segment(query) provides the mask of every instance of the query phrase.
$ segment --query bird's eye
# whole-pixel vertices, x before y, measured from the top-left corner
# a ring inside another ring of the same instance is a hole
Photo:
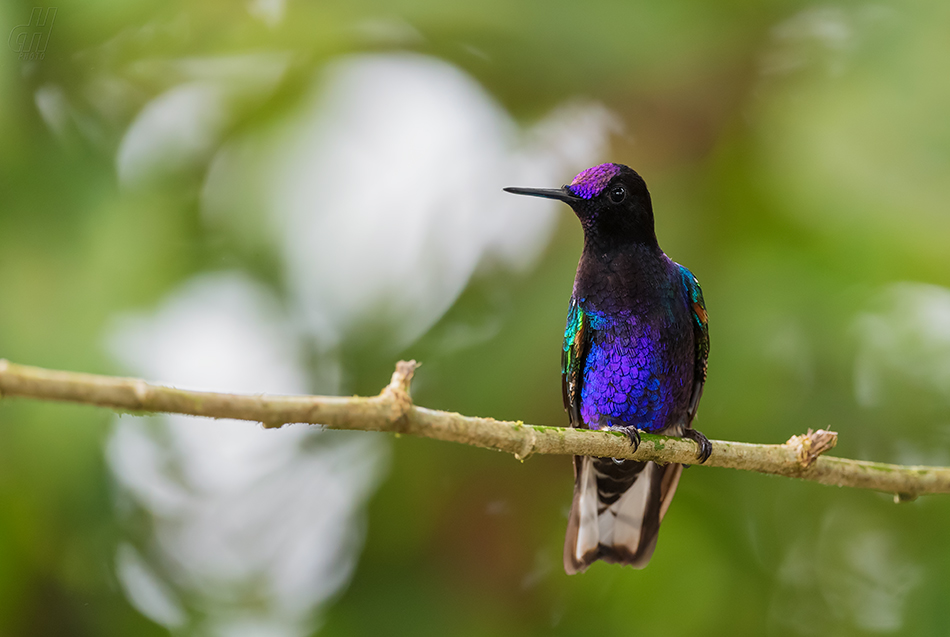
[[[611,202],[617,204],[624,200],[626,195],[626,191],[624,187],[619,185],[611,189],[608,195]]]

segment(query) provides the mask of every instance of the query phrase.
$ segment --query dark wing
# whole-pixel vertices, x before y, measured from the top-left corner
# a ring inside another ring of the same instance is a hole
[[[695,344],[695,362],[693,387],[688,410],[688,418],[690,424],[694,420],[706,378],[709,349],[710,345],[708,327],[708,318],[701,288],[697,279],[687,268],[680,266],[682,271],[684,284],[686,288],[688,302],[690,303],[693,317],[693,329]]]
[[[589,348],[590,330],[588,317],[572,295],[565,331],[561,359],[562,383],[562,390],[565,410],[569,413],[571,427],[583,427],[580,415],[580,400],[585,360]]]

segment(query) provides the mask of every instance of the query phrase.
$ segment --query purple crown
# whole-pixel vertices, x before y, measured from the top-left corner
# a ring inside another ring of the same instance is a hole
[[[577,175],[568,187],[573,194],[584,199],[590,199],[600,194],[611,179],[620,173],[620,166],[613,163],[605,163],[586,169]]]

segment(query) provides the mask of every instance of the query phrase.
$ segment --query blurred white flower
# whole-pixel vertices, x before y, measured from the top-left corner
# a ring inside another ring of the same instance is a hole
[[[289,287],[313,336],[328,348],[371,322],[386,322],[394,350],[403,347],[427,331],[455,301],[479,265],[494,258],[513,268],[529,268],[549,241],[557,220],[558,203],[517,199],[501,191],[507,185],[557,186],[603,156],[610,132],[617,127],[616,119],[601,106],[570,104],[558,110],[530,130],[523,131],[477,82],[455,67],[437,59],[409,54],[347,56],[329,64],[295,114],[278,131],[241,139],[222,151],[212,166],[204,192],[205,211],[211,222],[227,223],[248,203],[248,181],[260,179],[259,205],[266,209],[285,263]]]
[[[130,372],[156,381],[209,390],[302,393],[312,386],[300,354],[305,338],[327,351],[371,322],[388,330],[387,347],[400,348],[426,332],[450,307],[480,265],[494,260],[517,270],[533,265],[556,226],[557,203],[514,198],[500,190],[507,185],[556,186],[601,157],[617,121],[602,106],[568,103],[525,132],[474,80],[445,62],[417,55],[362,55],[332,62],[289,118],[234,139],[214,156],[202,194],[206,220],[235,227],[256,216],[250,236],[274,249],[283,261],[290,307],[281,307],[270,294],[240,274],[208,274],[185,284],[152,315],[122,319],[109,338],[111,350]],[[362,509],[383,468],[384,448],[377,438],[294,426],[266,432],[254,424],[167,416],[120,419],[107,449],[110,465],[124,489],[153,519],[146,547],[121,546],[117,558],[118,570],[129,599],[149,617],[172,628],[200,621],[204,634],[288,636],[307,633],[320,606],[348,581],[362,540]],[[239,99],[230,86],[243,84],[241,68],[195,60],[175,67],[187,81],[152,101],[125,134],[118,160],[121,181],[134,184],[193,165],[218,144]],[[183,593],[206,618],[196,621],[176,598]],[[339,378],[340,372],[324,365],[316,372]]]
[[[116,563],[130,600],[146,615],[171,627],[182,625],[186,614],[175,593],[180,592],[203,613],[200,632],[213,635],[302,635],[310,633],[317,610],[350,578],[363,537],[363,505],[379,479],[385,452],[374,436],[321,432],[301,424],[267,432],[254,423],[173,416],[147,418],[119,417],[106,452],[111,468],[127,494],[150,514],[151,530],[143,556],[127,544],[120,547]],[[209,274],[188,282],[151,315],[123,319],[110,336],[110,349],[129,371],[153,380],[195,389],[300,394],[308,389],[307,375],[300,359],[300,345],[272,295],[240,274]]]
[[[182,78],[182,82],[149,101],[138,114],[123,136],[116,157],[117,170],[120,182],[125,186],[137,186],[168,175],[197,167],[209,158],[242,107],[263,100],[274,89],[289,64],[288,55],[272,53],[138,62],[134,69],[138,75],[146,77],[154,76],[166,81],[168,77]],[[101,91],[107,86],[99,83],[96,88]]]
[[[66,136],[70,115],[70,107],[64,90],[58,84],[47,83],[37,89],[33,97],[38,111],[50,130],[61,140]]]
[[[904,282],[890,285],[878,296],[879,311],[862,314],[856,321],[859,345],[855,363],[855,392],[858,403],[867,407],[880,405],[885,399],[893,377],[950,398],[950,290],[940,286],[918,283]]]
[[[247,8],[250,15],[260,20],[270,28],[275,28],[282,22],[286,12],[286,0],[248,0]]]
[[[116,555],[116,568],[120,583],[127,597],[134,606],[153,621],[169,628],[179,628],[186,624],[186,618],[183,610],[173,591],[151,568],[131,544],[124,543],[119,546]]]
[[[827,6],[815,6],[809,7],[789,17],[772,28],[769,46],[762,58],[760,67],[763,75],[783,75],[813,67],[821,68],[831,76],[839,76],[844,73],[859,47],[875,27],[893,22],[901,17],[899,9],[881,4],[863,4],[855,7]]]
[[[424,37],[411,23],[400,17],[393,16],[363,19],[354,25],[353,30],[367,45],[395,47],[417,45],[425,41]]]
[[[826,64],[831,72],[839,75],[846,55],[854,46],[854,26],[852,17],[840,7],[825,6],[807,8],[773,27],[771,46],[762,59],[761,67],[763,74],[783,74],[798,70],[823,57],[831,60]]]
[[[127,185],[141,183],[154,174],[163,174],[176,171],[194,164],[209,153],[228,122],[226,95],[220,87],[207,83],[191,83],[173,88],[149,102],[127,131],[118,150],[117,167],[120,181]]]

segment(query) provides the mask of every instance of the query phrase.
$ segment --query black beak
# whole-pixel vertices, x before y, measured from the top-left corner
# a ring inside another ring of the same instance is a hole
[[[504,188],[504,191],[515,194],[559,200],[569,204],[573,202],[581,201],[581,199],[574,194],[566,186],[558,189],[546,189],[532,188],[510,187]]]

